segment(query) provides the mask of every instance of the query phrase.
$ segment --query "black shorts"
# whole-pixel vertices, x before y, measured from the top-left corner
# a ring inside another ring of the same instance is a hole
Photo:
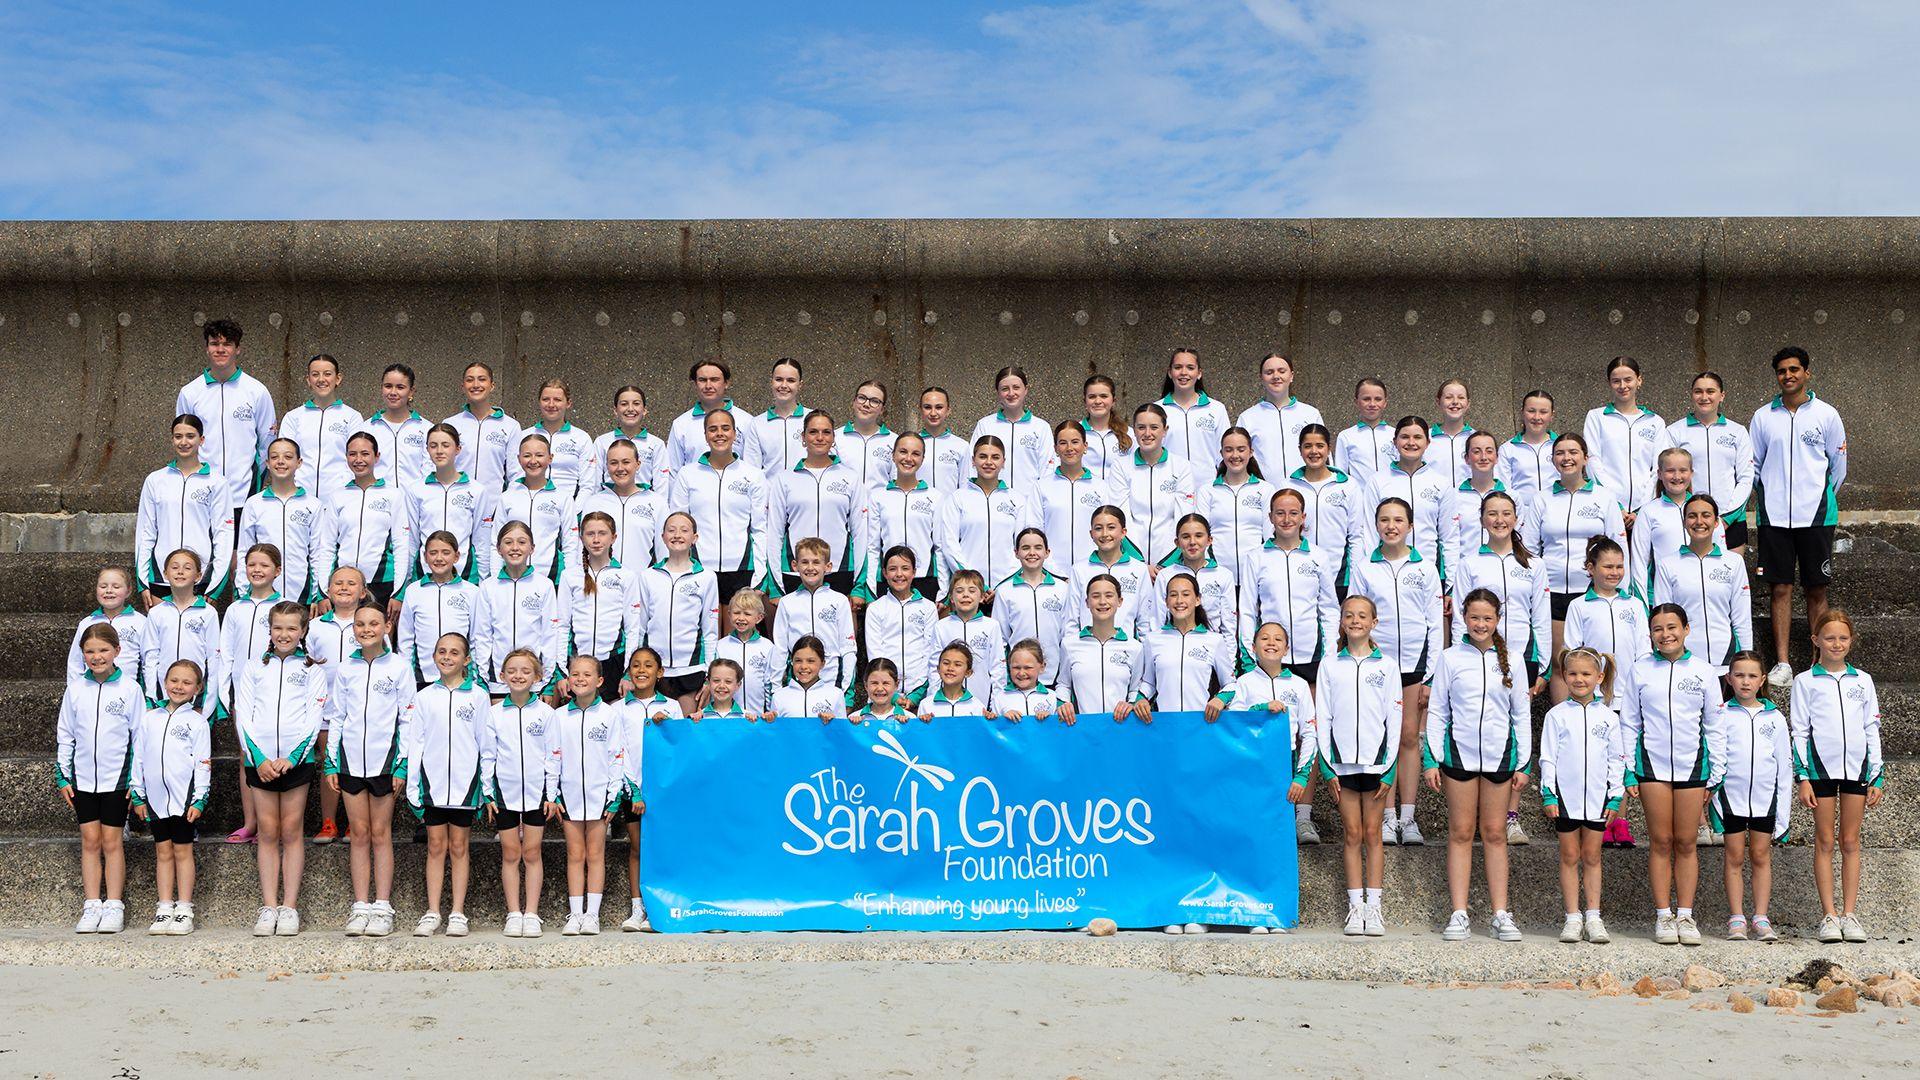
[[[97,822],[112,828],[125,828],[129,810],[129,792],[125,789],[106,792],[85,792],[75,787],[73,791],[73,807],[77,825]]]
[[[1640,780],[1640,784],[1658,784],[1663,785],[1675,791],[1701,789],[1706,788],[1706,781],[1702,779],[1688,779],[1672,781],[1662,781],[1649,778]]]
[[[1604,822],[1585,821],[1562,814],[1553,819],[1556,833],[1561,834],[1573,833],[1582,830],[1597,832],[1604,832],[1606,827]]]
[[[1383,785],[1383,776],[1376,774],[1362,773],[1340,775],[1335,778],[1343,790],[1364,794],[1376,793]]]
[[[630,794],[623,794],[616,805],[611,822],[614,827],[619,828],[632,824],[639,824],[643,815],[635,813]]]
[[[1724,530],[1725,546],[1730,549],[1744,547],[1749,539],[1749,525],[1744,519],[1736,521],[1727,521],[1723,522]]]
[[[390,602],[395,591],[395,584],[391,581],[375,581],[369,580],[366,584],[369,595],[384,610]]]
[[[1724,835],[1751,832],[1762,834],[1762,836],[1771,836],[1775,828],[1775,816],[1771,814],[1758,817],[1742,817],[1737,815],[1717,814],[1717,831]]]
[[[1306,681],[1309,686],[1313,685],[1316,680],[1321,661],[1316,660],[1298,664],[1287,664],[1287,668],[1296,676]]]
[[[698,693],[706,682],[706,673],[702,671],[676,676],[663,676],[657,683],[658,691],[673,699]]]
[[[394,793],[394,779],[390,774],[363,778],[340,772],[338,780],[342,795],[356,795],[367,794],[377,798],[391,797]]]
[[[154,819],[149,822],[152,839],[157,843],[193,844],[197,838],[197,824],[188,821],[184,816],[171,817]]]
[[[1870,785],[1860,781],[1845,779],[1810,779],[1809,782],[1817,799],[1833,798],[1839,795],[1850,795],[1864,797],[1870,789]]]
[[[1409,688],[1420,684],[1424,681],[1426,676],[1423,669],[1408,673],[1403,673],[1401,676],[1403,688]]]
[[[1564,592],[1552,591],[1550,595],[1550,613],[1552,622],[1565,622],[1571,603],[1585,594],[1577,592]]]
[[[273,792],[288,792],[313,782],[315,777],[315,766],[310,762],[295,766],[272,781],[265,781],[261,779],[256,768],[251,766],[245,768],[246,783],[248,787],[257,790]]]
[[[1470,782],[1476,780],[1484,780],[1497,785],[1510,784],[1513,774],[1512,769],[1489,772],[1474,772],[1443,764],[1438,767],[1446,778],[1459,782]]]
[[[730,602],[734,594],[742,589],[751,587],[752,570],[736,570],[734,571],[720,571],[716,573],[718,603],[724,609]]]
[[[423,812],[423,823],[427,826],[453,826],[463,828],[472,828],[477,811],[469,807],[445,807],[427,806]]]
[[[1835,526],[1780,527],[1762,524],[1758,530],[1758,557],[1764,580],[1776,585],[1800,584],[1813,587],[1824,587],[1831,582],[1831,562],[1835,533]]]
[[[1541,662],[1532,658],[1528,658],[1523,661],[1526,673],[1527,685],[1529,688],[1540,679],[1542,671]]]
[[[523,811],[515,811],[504,809],[496,810],[494,823],[497,832],[509,832],[521,827],[536,828],[545,828],[548,824],[548,817],[544,807]]]

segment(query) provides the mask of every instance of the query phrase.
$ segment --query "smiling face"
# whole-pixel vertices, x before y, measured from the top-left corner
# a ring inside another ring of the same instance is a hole
[[[1011,684],[1020,690],[1031,690],[1037,685],[1042,666],[1040,659],[1029,649],[1018,649],[1010,654],[1007,662],[1008,674]]]
[[[1172,620],[1177,623],[1183,623],[1193,619],[1199,602],[1198,593],[1191,578],[1184,575],[1177,575],[1170,580],[1165,591],[1165,607]]]
[[[1608,371],[1608,383],[1610,391],[1616,404],[1622,406],[1630,406],[1635,402],[1643,380],[1639,373],[1624,365],[1618,365]]]
[[[1538,435],[1546,432],[1553,420],[1554,410],[1552,402],[1542,397],[1534,396],[1526,399],[1522,406],[1523,425],[1527,433]]]
[[[1573,697],[1585,700],[1591,698],[1602,677],[1601,665],[1591,654],[1578,653],[1567,656],[1562,670],[1568,689]]]
[[[885,389],[869,382],[856,390],[853,402],[853,413],[856,420],[864,427],[873,423],[877,423],[884,413],[886,406]]]
[[[1299,445],[1299,450],[1302,462],[1309,468],[1316,470],[1326,466],[1330,457],[1330,448],[1327,438],[1318,432],[1301,434]]]
[[[369,651],[384,647],[388,626],[384,610],[375,605],[366,605],[353,612],[353,634],[355,642],[364,650]]]
[[[1683,453],[1663,453],[1659,465],[1659,475],[1662,491],[1671,498],[1677,500],[1683,498],[1692,491],[1693,470],[1689,456]]]
[[[377,445],[371,438],[355,438],[350,439],[346,447],[345,458],[351,475],[357,479],[372,478],[379,457]]]
[[[647,412],[644,395],[637,390],[627,389],[620,392],[615,399],[615,415],[621,427],[626,431],[635,432],[640,430],[647,416]]]
[[[1084,432],[1076,425],[1061,427],[1055,438],[1055,449],[1062,475],[1076,478],[1082,468],[1087,445]]]
[[[895,443],[891,454],[898,479],[915,478],[924,461],[925,451],[924,441],[916,435],[902,435]],[[903,488],[910,488],[914,485],[909,482],[904,482],[899,485]]]
[[[1809,380],[1809,372],[1805,363],[1796,357],[1786,357],[1777,362],[1774,369],[1776,381],[1783,396],[1792,398],[1798,396],[1806,387]]]
[[[445,634],[438,639],[434,647],[433,654],[434,663],[443,680],[455,681],[462,677],[469,662],[469,651],[462,637],[456,634]]]
[[[1125,537],[1125,527],[1119,518],[1110,513],[1095,513],[1090,522],[1090,538],[1099,552],[1110,554],[1118,549]]]
[[[1456,380],[1445,384],[1438,392],[1437,403],[1441,413],[1448,421],[1458,421],[1467,412],[1470,403],[1467,388]]]
[[[1386,503],[1377,508],[1376,515],[1376,532],[1384,547],[1395,547],[1404,541],[1411,527],[1406,509],[1398,503]]]
[[[1677,658],[1684,649],[1687,633],[1686,621],[1680,616],[1671,612],[1662,612],[1652,616],[1649,627],[1651,640],[1658,652],[1670,658]]]
[[[1189,393],[1202,377],[1198,354],[1183,351],[1173,354],[1167,367],[1167,377],[1179,393]]]
[[[475,365],[467,368],[463,375],[462,382],[463,393],[470,404],[476,407],[483,406],[493,391],[493,377],[485,368]]]
[[[1246,435],[1237,431],[1223,436],[1220,447],[1220,458],[1230,476],[1240,476],[1246,473],[1252,457],[1252,448],[1250,440]]]
[[[549,385],[539,392],[537,407],[543,421],[556,426],[563,421],[570,407],[570,397],[565,389]]]
[[[1028,394],[1028,389],[1025,379],[1018,375],[1008,374],[996,382],[996,392],[1004,415],[1012,417],[1024,412]]]
[[[1712,506],[1702,501],[1689,501],[1683,512],[1684,526],[1690,540],[1695,543],[1705,543],[1711,539],[1719,525],[1719,516]]]
[[[1499,613],[1497,605],[1481,600],[1465,604],[1465,622],[1468,636],[1475,644],[1484,647],[1492,641],[1492,636],[1499,625]]]
[[[529,563],[534,545],[531,537],[525,528],[502,531],[497,542],[497,549],[507,565],[516,569],[524,567]]]
[[[778,406],[789,408],[797,401],[803,382],[800,370],[791,364],[781,363],[774,366],[769,375],[769,397]]]
[[[285,481],[291,479],[298,468],[301,459],[297,444],[290,439],[276,439],[269,446],[266,457],[266,469],[270,477],[276,481]]]
[[[200,693],[202,681],[193,667],[186,665],[170,666],[165,676],[163,685],[168,701],[175,704],[182,704],[190,701]]]
[[[956,688],[963,684],[972,671],[971,655],[964,649],[947,649],[942,652],[937,663],[937,671],[943,687]]]
[[[1176,543],[1183,557],[1189,564],[1197,565],[1204,560],[1212,540],[1210,530],[1205,521],[1186,521],[1177,528]]]
[[[1552,461],[1565,487],[1574,488],[1582,486],[1587,460],[1586,451],[1580,444],[1569,439],[1563,439],[1555,443],[1552,452]]]
[[[428,541],[425,546],[425,561],[428,568],[434,575],[444,577],[450,573],[458,557],[458,548],[442,539]]]
[[[1016,545],[1016,557],[1023,568],[1030,571],[1040,569],[1045,562],[1050,550],[1043,534],[1035,531],[1021,534]]]
[[[794,567],[797,574],[807,587],[812,588],[819,586],[827,573],[827,564],[828,560],[811,547],[795,555]]]
[[[501,670],[502,680],[513,693],[525,694],[531,691],[538,678],[539,672],[537,663],[529,656],[522,654],[509,657],[503,664]]]
[[[930,434],[939,434],[945,432],[951,409],[949,398],[946,393],[936,390],[927,390],[921,395],[919,406],[922,428]]]
[[[799,683],[810,684],[818,679],[825,660],[818,651],[810,647],[796,649],[790,655],[789,662],[794,677]]]
[[[728,456],[732,453],[737,435],[736,426],[732,414],[724,409],[706,413],[703,423],[703,430],[711,454],[716,458]]]
[[[628,667],[628,679],[632,684],[636,695],[642,697],[650,697],[654,692],[662,670],[659,659],[649,651],[638,651],[631,657]]]
[[[1142,459],[1152,463],[1158,459],[1166,431],[1166,421],[1155,412],[1143,410],[1137,413],[1134,418],[1134,429],[1135,437]]]
[[[1253,644],[1253,651],[1257,659],[1272,667],[1281,664],[1285,659],[1288,649],[1288,639],[1284,627],[1277,623],[1265,623],[1257,630]]]
[[[1114,403],[1114,390],[1104,382],[1097,382],[1089,385],[1083,390],[1083,403],[1089,420],[1097,426],[1102,425],[1111,413]]]
[[[175,552],[168,557],[162,569],[163,575],[170,586],[178,588],[191,588],[198,580],[201,573],[199,559],[189,551],[181,550]]]
[[[980,585],[970,579],[953,583],[950,589],[951,606],[956,613],[970,615],[979,609],[983,600],[982,589]]]
[[[999,447],[989,444],[983,443],[975,447],[973,455],[974,469],[979,479],[990,485],[998,480],[1004,464],[1004,451]]]
[[[341,377],[337,366],[333,360],[316,358],[310,361],[307,368],[306,382],[310,392],[310,398],[317,406],[331,404],[341,383]]]
[[[1387,395],[1384,388],[1371,382],[1357,388],[1355,400],[1357,411],[1362,420],[1369,424],[1377,424],[1385,412],[1387,405]]]
[[[1709,376],[1696,377],[1691,387],[1690,396],[1693,409],[1696,416],[1710,419],[1718,416],[1725,398],[1725,392],[1718,380]]]
[[[1377,620],[1377,614],[1374,606],[1363,597],[1349,596],[1340,609],[1341,630],[1345,641],[1350,643],[1369,638]]]
[[[1594,562],[1588,564],[1589,573],[1602,587],[1610,591],[1618,589],[1625,576],[1626,567],[1623,553],[1617,550],[1610,550],[1600,554]]]
[[[1291,396],[1294,379],[1294,372],[1290,361],[1285,358],[1277,356],[1269,356],[1261,363],[1260,378],[1265,392],[1270,400],[1277,402],[1284,402]]]
[[[269,616],[269,626],[270,640],[273,650],[282,655],[289,655],[300,646],[306,632],[306,621],[298,615],[274,613]]]
[[[132,584],[125,573],[117,569],[101,571],[96,580],[95,595],[98,606],[105,612],[116,613],[128,605],[132,591]],[[266,580],[270,580],[274,575],[270,573]],[[250,556],[249,561],[249,570],[252,561]]]
[[[875,668],[867,673],[864,682],[865,695],[870,706],[877,710],[884,710],[891,707],[894,696],[898,689],[898,683],[892,674],[883,668]]]
[[[915,575],[914,562],[906,556],[896,555],[887,559],[883,568],[883,575],[887,585],[896,595],[904,595],[912,586]]]
[[[1098,620],[1103,622],[1112,620],[1120,606],[1120,593],[1112,582],[1093,582],[1087,589],[1086,600],[1090,612]]]
[[[113,670],[119,651],[119,647],[103,639],[93,637],[84,643],[81,650],[84,664],[97,677],[104,677]]]
[[[1397,429],[1394,441],[1404,471],[1411,471],[1420,464],[1430,440],[1429,433],[1417,425],[1409,424]]]
[[[1831,670],[1840,670],[1851,650],[1854,635],[1847,623],[1838,620],[1825,623],[1813,637],[1814,644],[1821,657],[1823,666]]]
[[[603,682],[599,664],[594,658],[583,654],[575,656],[568,664],[566,680],[569,694],[577,702],[589,702],[598,692]]]
[[[544,483],[552,458],[551,448],[544,439],[530,436],[522,441],[519,448],[518,458],[521,468],[526,474],[531,486],[537,487]]]
[[[1509,499],[1490,497],[1483,500],[1480,515],[1483,530],[1494,540],[1504,541],[1511,537],[1517,522],[1517,511],[1513,502]]]
[[[1467,443],[1466,460],[1470,469],[1475,477],[1484,479],[1492,476],[1498,462],[1498,444],[1489,436],[1477,434]]]
[[[282,566],[262,550],[247,554],[245,565],[246,578],[252,586],[263,588],[273,582],[279,575]]]
[[[832,456],[835,444],[834,430],[831,422],[823,413],[813,413],[806,421],[803,428],[803,442],[810,462],[817,464]]]
[[[201,433],[192,425],[183,422],[171,426],[169,434],[171,446],[177,458],[184,460],[192,460],[198,457],[203,440]]]
[[[352,611],[366,594],[365,578],[357,568],[343,567],[336,570],[328,580],[327,595],[335,610],[343,613]]]
[[[605,470],[616,488],[625,490],[633,480],[638,471],[638,458],[635,449],[627,446],[614,446],[608,450],[605,461]]]
[[[1300,498],[1276,496],[1271,500],[1269,516],[1275,535],[1283,540],[1292,541],[1298,539],[1302,534],[1306,517],[1303,502]]]
[[[676,555],[684,554],[693,547],[697,539],[697,529],[691,517],[684,513],[676,513],[669,516],[662,528],[662,541],[670,553]]]

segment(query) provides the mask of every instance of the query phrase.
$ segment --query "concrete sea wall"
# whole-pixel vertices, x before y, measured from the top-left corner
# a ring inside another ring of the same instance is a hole
[[[1766,361],[1781,344],[1800,343],[1814,352],[1817,389],[1847,417],[1854,465],[1844,508],[1914,508],[1914,429],[1904,409],[1920,398],[1916,338],[1920,317],[1920,239],[1914,219],[772,221],[0,223],[0,410],[8,429],[0,464],[0,512],[131,511],[141,476],[160,462],[175,388],[203,366],[197,325],[208,318],[236,317],[246,329],[244,361],[286,407],[304,401],[303,359],[322,350],[342,359],[353,404],[371,407],[380,366],[404,360],[421,373],[420,411],[438,418],[458,406],[458,368],[473,358],[495,365],[509,412],[530,420],[533,386],[554,374],[571,380],[582,426],[606,428],[612,388],[632,381],[648,388],[659,427],[688,403],[687,366],[711,357],[731,364],[741,400],[758,404],[771,358],[792,355],[807,364],[807,404],[842,410],[857,380],[877,376],[895,390],[891,422],[909,420],[907,390],[945,384],[966,422],[990,409],[993,370],[1021,363],[1035,379],[1035,410],[1051,419],[1077,413],[1080,380],[1095,370],[1118,376],[1127,402],[1155,396],[1167,351],[1176,344],[1200,349],[1212,391],[1238,409],[1254,400],[1256,360],[1278,349],[1300,367],[1299,392],[1338,422],[1349,422],[1353,380],[1374,373],[1391,384],[1390,413],[1429,412],[1438,381],[1456,373],[1472,380],[1475,424],[1511,433],[1521,392],[1540,386],[1557,396],[1563,428],[1604,399],[1603,361],[1624,352],[1648,365],[1647,403],[1671,418],[1683,412],[1691,373],[1711,367],[1727,379],[1730,412],[1743,420],[1774,391]]]

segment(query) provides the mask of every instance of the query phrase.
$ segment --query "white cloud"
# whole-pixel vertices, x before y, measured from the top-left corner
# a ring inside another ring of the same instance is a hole
[[[9,150],[0,160],[0,211],[14,216],[319,217],[1124,216],[1912,212],[1919,155],[1909,140],[1920,28],[1896,10],[1846,3],[1821,11],[1767,4],[1368,3],[1363,0],[1132,0],[1003,8],[983,18],[969,45],[846,32],[805,39],[777,57],[760,91],[744,99],[702,99],[694,88],[640,80],[594,96],[595,106],[473,79],[368,69],[327,53],[216,54],[187,20],[164,36],[133,9],[0,14],[0,122]]]

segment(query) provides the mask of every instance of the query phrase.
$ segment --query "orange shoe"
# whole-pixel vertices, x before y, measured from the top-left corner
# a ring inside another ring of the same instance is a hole
[[[320,845],[329,844],[339,838],[340,834],[332,820],[324,820],[313,838],[313,842]]]

